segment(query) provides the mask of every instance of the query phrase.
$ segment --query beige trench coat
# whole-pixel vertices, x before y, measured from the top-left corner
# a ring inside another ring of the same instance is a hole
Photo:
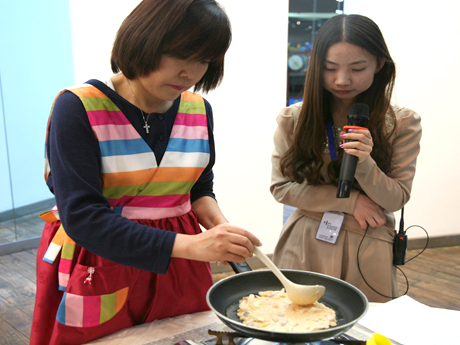
[[[277,201],[297,208],[284,225],[274,253],[274,262],[279,268],[304,270],[322,273],[347,281],[360,289],[371,302],[384,302],[390,299],[384,296],[398,296],[396,270],[392,263],[392,248],[395,231],[395,220],[393,212],[401,209],[409,200],[416,167],[416,161],[420,150],[421,128],[420,116],[408,108],[395,108],[397,125],[396,130],[390,140],[393,146],[393,171],[387,175],[381,171],[371,157],[357,165],[355,177],[361,188],[352,190],[349,198],[342,199],[336,198],[337,186],[330,184],[314,186],[296,183],[282,175],[279,170],[279,160],[291,144],[294,130],[300,111],[301,103],[282,109],[277,118],[278,126],[274,135],[275,146],[272,157],[272,173],[270,190]],[[369,228],[364,239],[365,232],[353,216],[354,207],[359,193],[364,193],[375,202],[382,207],[387,217],[387,225],[376,228]],[[344,224],[335,245],[315,239],[322,216],[325,211],[337,211],[345,213]],[[325,164],[321,175],[329,182],[326,171],[331,156],[327,148],[324,154]],[[387,129],[391,129],[392,123],[387,120]]]

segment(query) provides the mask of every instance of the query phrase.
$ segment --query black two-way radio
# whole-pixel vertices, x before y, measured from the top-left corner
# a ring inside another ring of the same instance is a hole
[[[406,254],[408,246],[408,240],[406,232],[404,229],[404,206],[401,210],[401,218],[399,228],[399,232],[396,233],[394,237],[393,252],[393,265],[404,265],[406,260]]]

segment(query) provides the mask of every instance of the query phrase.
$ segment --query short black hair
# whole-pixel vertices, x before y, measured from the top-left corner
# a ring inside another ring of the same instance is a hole
[[[145,76],[158,68],[162,56],[167,55],[182,59],[209,61],[209,66],[203,77],[195,86],[195,91],[202,90],[206,92],[216,88],[222,79],[224,70],[224,56],[229,47],[231,40],[231,27],[229,19],[222,7],[214,0],[144,0],[128,15],[121,25],[116,36],[111,55],[111,66],[114,73],[122,72],[129,79],[134,79],[139,76]]]

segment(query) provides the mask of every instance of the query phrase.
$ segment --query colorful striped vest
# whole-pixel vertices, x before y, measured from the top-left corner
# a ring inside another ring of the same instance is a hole
[[[80,98],[86,110],[93,131],[99,142],[102,159],[102,171],[101,178],[104,196],[108,199],[113,210],[129,219],[158,219],[183,215],[191,210],[190,193],[192,187],[208,164],[210,156],[207,121],[204,100],[200,95],[189,92],[182,93],[179,108],[165,153],[159,166],[152,151],[117,106],[100,90],[88,83],[67,89]],[[50,170],[46,156],[45,159],[45,180],[49,176]]]
[[[88,83],[63,90],[57,96],[55,100],[67,89],[81,98],[94,133],[99,142],[102,162],[101,180],[103,187],[103,194],[108,199],[113,210],[130,219],[158,219],[183,215],[191,210],[190,193],[192,187],[208,164],[210,156],[207,121],[204,100],[200,95],[189,92],[182,93],[179,107],[166,150],[159,167],[153,152],[120,110],[103,92]],[[65,291],[68,284],[76,243],[66,234],[62,224],[51,242],[43,260],[53,264],[61,251],[61,259],[59,265],[59,290]],[[60,219],[58,211],[55,206],[51,211],[42,213],[40,217],[48,222],[54,222]],[[50,168],[45,148],[45,180],[49,178]],[[54,107],[54,103],[47,127],[47,139]]]

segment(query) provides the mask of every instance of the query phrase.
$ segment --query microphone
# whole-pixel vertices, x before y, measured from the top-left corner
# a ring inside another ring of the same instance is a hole
[[[354,180],[354,177],[358,160],[358,157],[344,153],[340,171],[338,187],[336,197],[339,198],[348,198],[350,195],[351,187]],[[348,116],[348,126],[344,126],[344,132],[351,128],[358,129],[366,129],[367,124],[369,117],[369,108],[367,104],[361,103],[354,103],[351,107]],[[348,140],[346,142],[356,141],[354,140]]]

